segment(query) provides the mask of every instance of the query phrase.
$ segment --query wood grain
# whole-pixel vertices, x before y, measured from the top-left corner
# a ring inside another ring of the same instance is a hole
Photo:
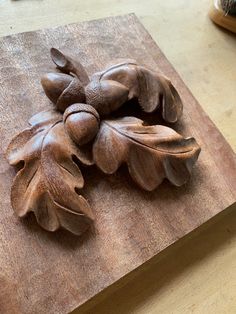
[[[1,144],[0,186],[2,191],[1,204],[0,232],[2,239],[0,249],[1,281],[5,283],[0,297],[9,296],[9,310],[21,313],[60,313],[67,312],[82,304],[93,296],[131,271],[171,244],[235,202],[236,196],[236,168],[235,155],[227,143],[193,97],[178,75],[142,26],[133,15],[112,18],[17,35],[1,38],[0,51],[2,58],[0,62],[1,76],[0,98],[1,112],[1,134],[3,140]],[[12,136],[26,126],[26,121],[33,113],[51,106],[41,90],[39,78],[51,66],[48,50],[52,45],[69,52],[72,48],[90,74],[104,66],[107,59],[113,59],[121,57],[134,58],[152,68],[160,67],[163,72],[173,80],[184,101],[184,115],[175,130],[185,135],[195,136],[202,148],[202,152],[198,164],[188,185],[175,189],[166,182],[153,193],[142,192],[131,184],[125,171],[121,170],[115,177],[104,177],[94,169],[86,171],[87,186],[85,195],[94,207],[97,221],[93,234],[85,236],[79,240],[65,232],[59,232],[55,235],[42,231],[30,216],[27,220],[20,221],[14,215],[10,206],[9,194],[13,173],[3,157],[3,152]],[[11,294],[13,286],[16,292]]]

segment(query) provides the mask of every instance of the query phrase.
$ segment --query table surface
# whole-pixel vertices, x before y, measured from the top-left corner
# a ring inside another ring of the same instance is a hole
[[[1,36],[53,26],[133,12],[137,15],[179,73],[194,95],[234,149],[236,149],[236,91],[235,87],[236,77],[236,36],[223,31],[211,23],[206,14],[212,2],[207,0],[178,0],[161,1],[157,0],[142,1],[126,0],[90,0],[84,1],[64,0],[22,0],[18,1],[0,0],[0,32]],[[187,237],[168,249],[162,254],[115,285],[102,293],[74,313],[136,313],[209,313],[236,313],[236,205],[228,209],[226,214],[219,216]]]

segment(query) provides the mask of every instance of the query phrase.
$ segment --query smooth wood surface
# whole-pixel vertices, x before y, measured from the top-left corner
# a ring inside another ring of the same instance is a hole
[[[36,76],[46,67],[48,61],[45,53],[52,41],[62,48],[65,43],[59,36],[66,33],[66,44],[76,42],[75,31],[79,39],[88,30],[91,35],[80,46],[81,58],[88,47],[92,47],[93,58],[85,60],[89,70],[101,66],[106,56],[118,57],[117,53],[125,52],[127,57],[134,56],[138,59],[145,60],[149,66],[156,67],[157,65],[174,80],[182,95],[186,106],[183,122],[177,126],[178,131],[196,136],[203,148],[204,153],[195,172],[194,180],[182,190],[172,189],[166,184],[153,196],[134,190],[130,191],[129,181],[125,187],[119,183],[124,175],[123,171],[113,182],[101,180],[100,174],[88,173],[88,177],[103,191],[112,184],[117,188],[112,193],[113,206],[118,209],[115,213],[110,207],[111,201],[107,197],[96,199],[96,193],[88,189],[87,193],[100,207],[98,213],[98,227],[93,236],[76,245],[73,238],[68,245],[68,235],[58,234],[57,240],[50,235],[42,232],[35,226],[29,231],[27,222],[21,225],[8,209],[2,217],[15,227],[11,229],[15,240],[15,260],[19,251],[27,256],[29,245],[37,253],[27,257],[31,260],[24,259],[28,276],[36,275],[33,272],[37,264],[37,284],[41,290],[30,294],[35,283],[30,281],[25,272],[19,271],[19,261],[8,268],[8,276],[3,276],[6,283],[3,292],[11,298],[9,286],[14,273],[15,284],[19,286],[19,274],[24,278],[14,300],[4,305],[15,304],[14,309],[21,308],[33,312],[39,305],[41,310],[62,311],[71,309],[142,263],[149,258],[235,201],[235,158],[233,152],[193,98],[180,79],[147,34],[132,16],[125,18],[87,23],[82,26],[68,26],[62,31],[53,29],[51,37],[47,33],[47,41],[40,44],[42,55],[34,48],[41,38],[45,39],[44,32],[30,33],[4,39],[1,51],[7,60],[14,52],[14,40],[29,53],[23,65],[27,72],[26,81],[22,80],[18,86],[6,80],[9,93],[14,92],[14,99],[21,104],[23,99],[28,101],[27,111],[23,113],[19,107],[14,106],[14,110],[3,115],[5,120],[3,130],[6,141],[16,124],[12,115],[16,112],[18,120],[17,129],[26,122],[26,116],[37,108],[45,107],[49,105],[42,96],[39,87],[35,82]],[[20,85],[31,79],[35,90],[29,95],[20,92]],[[11,179],[10,170],[5,172],[3,189],[6,194]],[[53,289],[58,282],[67,287],[66,292],[59,289]],[[101,253],[94,258],[88,253],[88,245],[91,254],[91,249]],[[15,65],[12,77],[19,75],[19,68]],[[31,302],[21,303],[25,294],[27,298],[31,297]],[[21,60],[25,53],[18,50],[17,57]],[[6,226],[2,224],[4,229],[2,233],[9,239]],[[132,208],[127,208],[127,203],[132,195]],[[100,208],[105,205],[110,209],[104,212]],[[5,259],[9,248],[5,239],[8,250],[4,246]],[[95,261],[100,263],[101,268],[95,267]],[[46,298],[48,302],[39,302],[42,297]],[[116,43],[110,39],[116,34]],[[31,45],[26,45],[30,37]],[[66,254],[68,247],[71,255]],[[82,285],[84,290],[77,291]],[[104,217],[107,224],[104,229]],[[103,36],[105,28],[107,37]],[[4,208],[9,207],[7,201]],[[20,239],[22,244],[16,245]],[[96,50],[93,48],[96,41]],[[199,129],[199,120],[202,124]],[[119,196],[122,189],[122,198]],[[104,43],[104,38],[109,41]],[[7,166],[3,162],[2,167]],[[101,33],[101,28],[105,27]],[[119,28],[119,33],[115,32]]]
[[[188,314],[192,313],[203,314],[234,314],[236,310],[235,296],[236,266],[235,260],[236,218],[235,212],[236,206],[233,206],[224,211],[226,215],[222,214],[218,215],[207,223],[200,227],[190,234],[162,252],[140,267],[89,301],[73,312],[73,314],[128,314],[132,313],[137,314],[155,314],[159,313]]]

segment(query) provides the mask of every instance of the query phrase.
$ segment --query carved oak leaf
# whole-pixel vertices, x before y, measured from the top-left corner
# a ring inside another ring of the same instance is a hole
[[[9,145],[7,152],[7,157],[10,164],[16,166],[23,165],[17,174],[12,185],[11,196],[12,205],[17,215],[21,217],[32,211],[35,215],[38,222],[43,228],[50,231],[54,231],[61,226],[75,234],[79,235],[87,229],[93,220],[93,215],[89,205],[84,198],[76,193],[77,189],[83,188],[84,180],[80,170],[76,162],[78,160],[87,165],[92,165],[92,160],[90,155],[77,148],[66,132],[62,120],[62,115],[55,111],[46,111],[33,116],[30,121],[31,127],[26,129],[14,138]]]
[[[180,135],[170,128],[161,125],[149,126],[145,126],[142,120],[132,117],[126,117],[115,120],[105,120],[101,123],[100,130],[93,146],[93,152],[94,160],[98,167],[105,173],[110,174],[115,173],[122,163],[126,163],[130,174],[134,181],[140,185],[144,189],[149,191],[154,190],[166,177],[172,183],[177,186],[183,185],[188,179],[200,152],[200,148],[193,137],[185,139]]]
[[[104,71],[95,73],[91,78],[91,81],[115,81],[125,86],[129,91],[128,98],[121,101],[120,106],[128,99],[137,98],[140,105],[144,111],[150,113],[155,111],[161,106],[162,116],[165,121],[172,123],[176,122],[182,114],[183,108],[183,103],[176,89],[169,79],[159,72],[155,72],[143,66],[141,66],[134,60],[124,60],[106,68]]]
[[[166,77],[158,73],[152,71],[142,66],[137,67],[139,86],[139,95],[138,100],[141,106],[145,112],[153,112],[161,106],[162,114],[162,118],[166,121],[172,123],[176,122],[180,118],[182,114],[183,108],[183,104],[181,99],[176,89],[170,80]]]

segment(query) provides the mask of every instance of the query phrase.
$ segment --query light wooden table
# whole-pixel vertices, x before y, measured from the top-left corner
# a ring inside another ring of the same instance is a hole
[[[1,36],[53,26],[133,12],[137,15],[180,74],[187,85],[232,146],[236,151],[236,37],[216,27],[208,20],[207,13],[208,9],[211,4],[211,0],[170,0],[166,1],[156,0],[77,0],[21,0],[17,1],[5,0],[0,0],[0,32]],[[220,216],[168,249],[159,257],[150,261],[146,266],[136,271],[111,288],[102,293],[75,313],[94,313],[99,314],[132,313],[139,314],[159,313],[163,314],[190,313],[209,314],[236,313],[236,206],[233,206]]]

